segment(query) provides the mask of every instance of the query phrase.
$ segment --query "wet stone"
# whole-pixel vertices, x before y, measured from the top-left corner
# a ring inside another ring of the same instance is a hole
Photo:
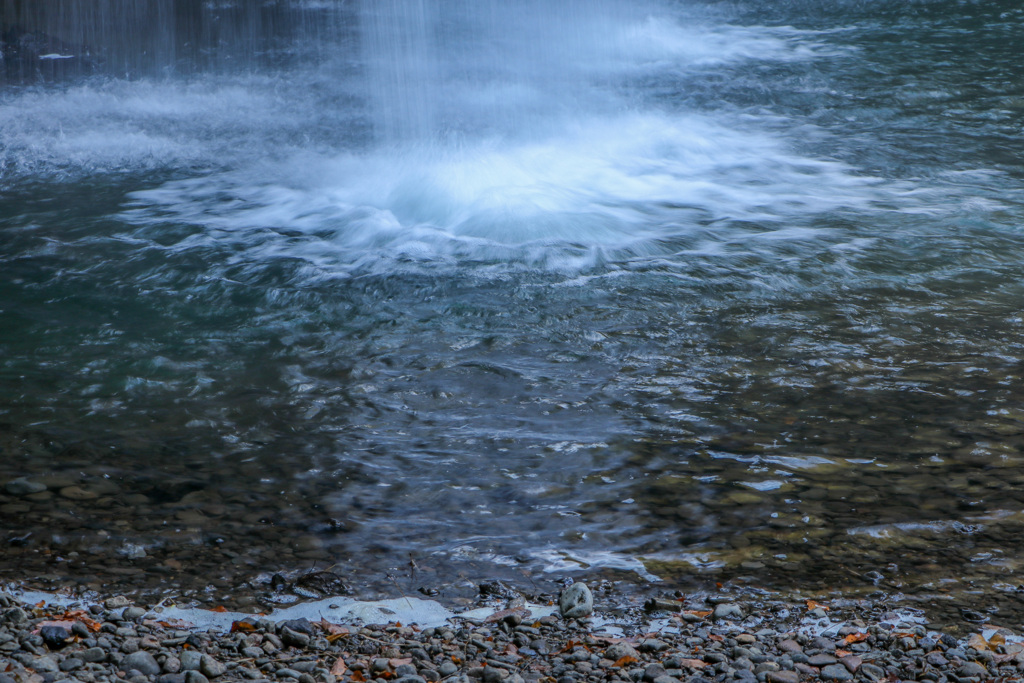
[[[125,656],[120,665],[123,668],[128,670],[133,669],[137,670],[147,676],[153,676],[161,673],[161,667],[150,653],[143,651],[138,651]]]
[[[716,606],[711,617],[715,620],[734,619],[743,619],[744,615],[743,611],[738,605],[730,603],[724,603]]]
[[[776,671],[776,672],[767,672],[765,679],[768,683],[799,683],[800,677],[798,673],[794,671]]]
[[[853,675],[843,666],[837,664],[834,664],[823,667],[821,670],[820,676],[822,680],[829,681],[846,681],[853,680]]]

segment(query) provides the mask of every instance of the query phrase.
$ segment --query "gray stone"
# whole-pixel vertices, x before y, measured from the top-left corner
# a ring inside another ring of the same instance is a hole
[[[844,666],[837,664],[832,664],[821,669],[820,677],[824,680],[829,681],[846,681],[853,680],[853,675]]]
[[[628,656],[639,660],[640,657],[639,652],[627,643],[615,643],[606,649],[604,653],[606,658],[614,662]]]
[[[279,678],[288,678],[297,679],[301,676],[300,672],[285,667],[285,668],[278,669],[275,673],[275,676]]]
[[[81,653],[81,658],[88,663],[99,663],[105,661],[107,658],[107,653],[103,648],[97,647],[92,647]]]
[[[161,675],[156,679],[157,683],[185,683],[186,674],[180,673],[167,673],[162,675]]]
[[[181,662],[179,658],[173,655],[168,655],[163,662],[163,671],[169,674],[176,674],[182,671],[182,667]],[[262,656],[262,651],[260,651],[260,652]]]
[[[426,683],[425,679],[418,675],[410,675],[408,676],[404,676],[396,679],[394,683]],[[484,679],[486,682],[486,674]],[[490,669],[494,667],[487,667]]]
[[[194,670],[189,670],[185,672],[185,683],[209,683],[208,679],[203,674],[198,671]]]
[[[775,671],[766,673],[766,681],[769,683],[799,683],[799,674],[794,671]]]
[[[135,669],[147,676],[154,676],[161,673],[161,667],[150,653],[145,651],[137,651],[125,656],[120,665],[122,669],[127,670]]]
[[[216,678],[222,675],[226,672],[226,666],[209,655],[203,654],[200,661],[200,672],[209,678]]]
[[[31,667],[40,673],[56,673],[60,670],[58,665],[52,658],[45,656],[35,658],[31,662]]]
[[[650,638],[639,643],[639,649],[643,652],[661,652],[670,648],[669,644],[664,641],[657,639]]]
[[[989,676],[988,669],[977,662],[969,662],[957,668],[957,675],[963,677],[979,677],[986,678]]]
[[[653,683],[681,683],[679,679],[668,675],[664,675],[654,679]]]
[[[401,664],[396,667],[394,671],[396,676],[399,678],[409,676],[417,675],[417,670],[413,665],[409,664]]]
[[[310,635],[292,629],[288,627],[281,628],[280,637],[283,644],[300,648],[306,648],[309,644],[311,639]]]
[[[784,639],[778,643],[778,646],[781,651],[789,653],[802,653],[803,649],[801,645],[794,640],[790,639]]]
[[[316,683],[316,680],[308,673],[301,673],[298,679],[299,683]]]
[[[180,663],[182,671],[199,671],[202,657],[202,654],[193,650],[184,650],[179,656]]]
[[[114,610],[130,606],[130,600],[124,596],[115,596],[104,601],[104,607],[109,610]]]
[[[84,666],[85,662],[79,658],[69,657],[60,662],[59,667],[61,671],[68,672],[76,670]]]
[[[481,680],[485,683],[502,683],[508,675],[507,671],[501,668],[489,666],[483,669]],[[409,681],[406,683],[413,683],[415,682]]]
[[[730,603],[716,605],[712,615],[713,620],[732,619],[743,619],[744,615],[742,610],[738,605]]]
[[[450,676],[454,674],[458,671],[458,666],[448,659],[441,664],[439,668],[439,672],[442,677],[446,677]]]
[[[144,616],[146,613],[146,609],[136,606],[127,606],[122,613],[122,620],[129,621],[134,621]]]
[[[594,606],[592,593],[585,583],[575,583],[563,590],[559,598],[559,610],[563,618],[570,619],[582,618],[593,613]]]
[[[12,495],[21,496],[39,493],[46,490],[47,487],[44,484],[32,481],[24,477],[21,477],[7,482],[5,486],[6,491]]]
[[[666,667],[659,663],[652,663],[645,668],[643,674],[643,680],[651,682],[660,677],[667,675]]]
[[[807,663],[812,666],[818,667],[822,667],[837,663],[838,660],[833,656],[825,654],[818,654],[809,657]]]

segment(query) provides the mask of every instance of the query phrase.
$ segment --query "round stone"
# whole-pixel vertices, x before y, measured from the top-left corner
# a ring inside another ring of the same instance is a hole
[[[592,593],[585,583],[575,583],[563,590],[559,598],[559,607],[562,617],[568,619],[582,618],[593,613],[594,606]]]

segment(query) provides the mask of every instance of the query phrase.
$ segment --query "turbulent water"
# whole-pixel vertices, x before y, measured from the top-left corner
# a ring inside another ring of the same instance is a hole
[[[356,27],[290,46],[288,58],[176,77],[90,77],[0,89],[0,409],[4,477],[58,472],[56,488],[78,481],[101,497],[75,501],[48,493],[0,501],[17,539],[32,529],[20,567],[42,548],[52,576],[95,575],[87,557],[119,553],[143,565],[197,552],[206,564],[173,580],[200,586],[210,575],[336,563],[355,576],[393,572],[413,558],[439,581],[514,573],[557,576],[584,568],[670,583],[737,579],[763,586],[802,585],[919,591],[930,601],[973,580],[997,616],[1017,589],[1024,496],[1024,235],[1024,79],[1016,43],[1024,18],[1015,2],[722,2],[397,2],[356,6],[307,3],[296,9]]]

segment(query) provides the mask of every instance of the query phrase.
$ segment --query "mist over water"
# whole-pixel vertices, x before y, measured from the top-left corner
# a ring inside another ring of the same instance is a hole
[[[123,544],[141,544],[153,564],[187,550],[198,558],[191,588],[218,571],[249,579],[270,561],[296,569],[308,561],[335,563],[356,583],[405,565],[411,552],[438,583],[454,587],[457,575],[535,577],[583,570],[642,581],[732,580],[874,590],[869,571],[926,596],[949,564],[994,595],[1022,558],[1011,542],[1021,531],[1021,302],[1024,266],[1019,60],[1008,40],[1024,18],[1010,3],[762,3],[370,0],[281,4],[293,41],[256,39],[261,54],[227,67],[227,57],[124,77],[106,72],[60,82],[11,85],[0,91],[0,448],[31,457],[5,460],[3,478],[56,471],[121,491],[107,507],[78,502],[73,519],[125,518],[114,534],[56,535],[38,521],[44,501],[0,500],[18,524],[63,552],[116,556]]]

